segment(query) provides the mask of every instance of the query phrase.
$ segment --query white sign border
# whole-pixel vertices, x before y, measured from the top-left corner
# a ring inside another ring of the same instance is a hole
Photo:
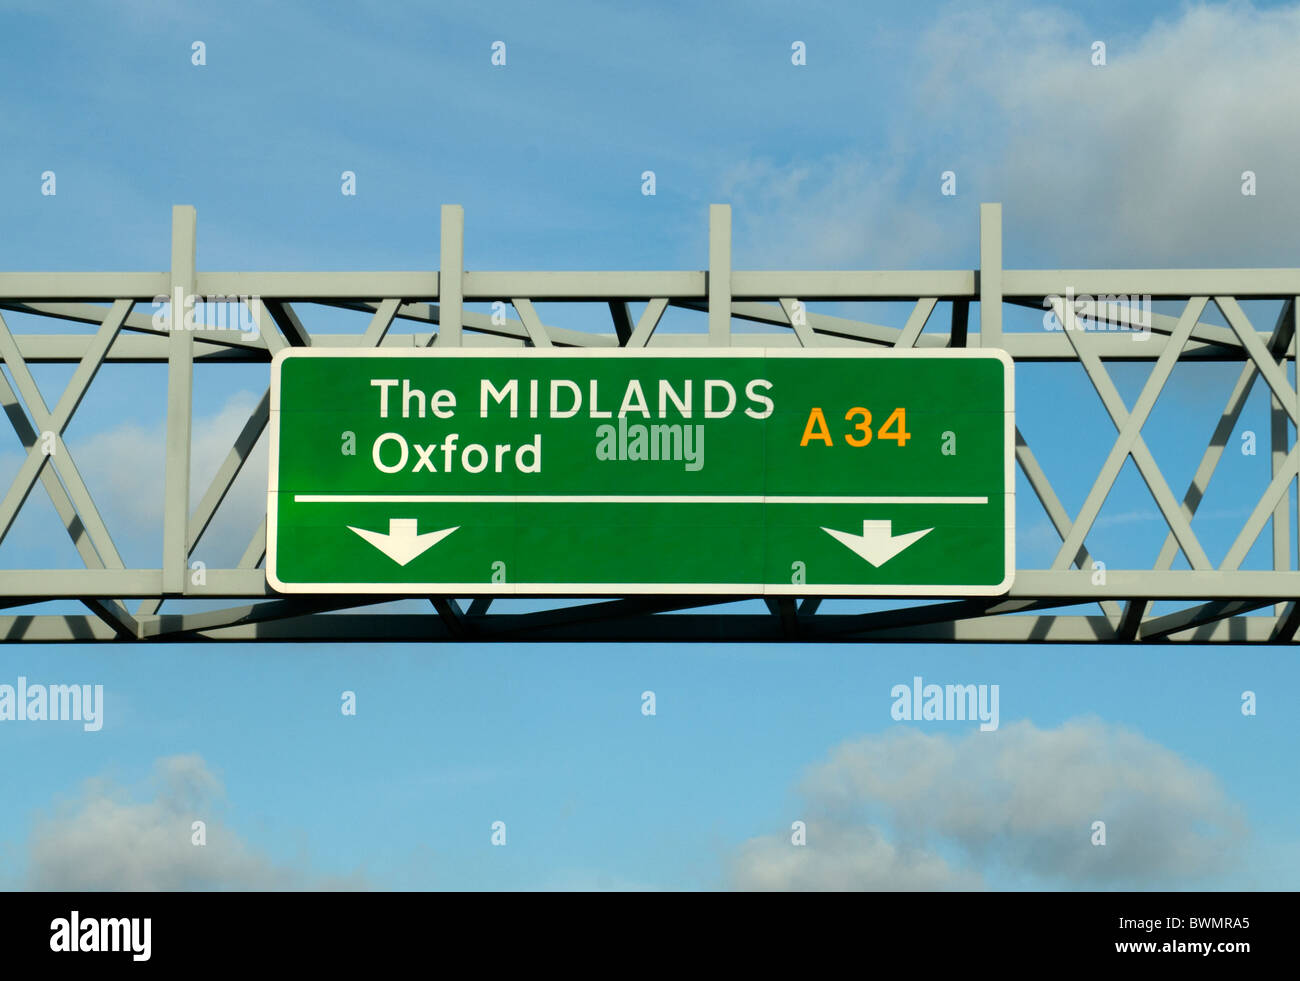
[[[1009,593],[1015,577],[1015,446],[1014,361],[1003,349],[979,348],[861,350],[837,347],[813,348],[722,347],[656,348],[393,348],[284,348],[273,356],[271,369],[265,575],[270,588],[281,594],[382,594],[398,598],[414,596],[469,596],[535,598],[577,598],[656,594],[749,597],[778,596],[854,598],[1000,596]],[[596,583],[284,583],[276,574],[276,528],[278,487],[280,373],[285,359],[293,357],[360,357],[575,358],[706,358],[729,357],[766,358],[995,358],[1004,364],[1005,564],[1003,581],[994,585],[886,585],[806,584]]]

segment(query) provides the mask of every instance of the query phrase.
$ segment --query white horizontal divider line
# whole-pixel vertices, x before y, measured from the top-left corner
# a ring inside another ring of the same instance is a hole
[[[988,496],[762,496],[716,495],[421,495],[402,494],[382,495],[331,495],[295,494],[295,503],[392,503],[411,504],[520,502],[525,503],[612,503],[629,504],[654,503],[772,504],[988,504]]]

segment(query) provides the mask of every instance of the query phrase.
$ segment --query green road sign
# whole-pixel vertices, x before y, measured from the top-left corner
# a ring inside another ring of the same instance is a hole
[[[852,348],[648,350],[285,350],[273,360],[267,550],[267,580],[278,592],[497,595],[613,595],[639,593],[856,596],[997,595],[1009,590],[1014,566],[1013,366],[1005,352],[989,350],[858,351]]]

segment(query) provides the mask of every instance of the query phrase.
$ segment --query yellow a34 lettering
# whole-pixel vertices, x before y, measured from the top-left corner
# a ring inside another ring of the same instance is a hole
[[[883,425],[872,434],[872,413],[863,406],[854,406],[845,414],[844,420],[853,424],[853,430],[842,435],[845,442],[852,447],[864,447],[871,443],[874,436],[877,441],[894,440],[899,447],[904,446],[912,435],[907,431],[905,408],[897,407],[890,414]],[[820,442],[827,446],[833,446],[834,442],[823,408],[813,407],[806,422],[799,445],[804,448],[814,441]]]

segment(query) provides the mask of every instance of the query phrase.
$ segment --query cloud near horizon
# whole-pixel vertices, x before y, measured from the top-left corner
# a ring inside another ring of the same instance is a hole
[[[246,842],[221,817],[227,802],[223,785],[198,754],[163,757],[155,762],[152,797],[137,800],[124,788],[99,777],[85,782],[78,796],[38,818],[28,840],[25,889],[45,891],[115,891],[334,890],[366,888],[359,872],[344,878],[323,876],[306,869],[301,861],[282,865]],[[194,845],[192,825],[197,819],[206,823],[206,845]]]
[[[733,856],[729,872],[732,886],[746,890],[929,890],[986,888],[990,880],[1013,881],[1035,889],[1177,888],[1190,886],[1228,869],[1247,833],[1244,817],[1211,773],[1131,729],[1084,717],[1047,730],[1021,720],[991,732],[972,731],[960,738],[928,734],[910,725],[842,744],[808,771],[799,788],[806,809],[807,845],[793,846],[788,832],[751,839]],[[1105,821],[1106,845],[1092,845],[1092,822]]]

